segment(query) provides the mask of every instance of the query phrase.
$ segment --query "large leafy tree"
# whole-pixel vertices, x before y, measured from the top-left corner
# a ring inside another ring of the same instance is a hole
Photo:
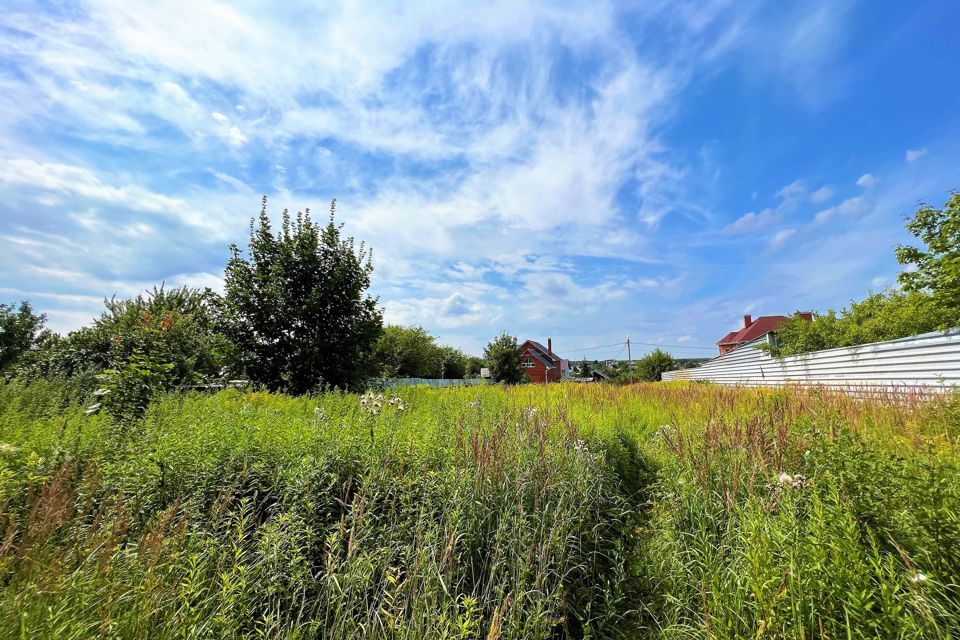
[[[42,314],[35,314],[29,302],[23,300],[19,306],[0,304],[0,372],[13,366],[22,356],[38,346],[45,334],[44,327],[46,316]]]
[[[898,280],[906,291],[930,293],[934,304],[947,311],[953,311],[943,318],[947,324],[957,324],[960,320],[960,192],[955,192],[942,209],[936,209],[928,205],[921,205],[906,225],[907,229],[924,244],[923,248],[899,245],[896,249],[898,262],[911,268],[899,274]]]
[[[521,366],[521,356],[516,338],[505,331],[495,338],[485,347],[484,356],[489,367],[493,378],[497,382],[503,382],[509,384],[515,384],[521,382],[526,378]]]
[[[235,244],[231,246],[231,257],[226,267],[223,311],[224,329],[238,348],[241,360],[250,379],[273,390],[282,389],[292,393],[305,393],[324,385],[341,388],[356,388],[371,374],[372,350],[382,330],[382,318],[376,299],[368,295],[372,265],[369,252],[362,242],[356,247],[353,238],[341,237],[342,226],[335,222],[335,201],[331,204],[328,224],[320,226],[313,222],[308,210],[292,219],[284,210],[280,232],[274,235],[267,212],[265,197],[258,220],[251,220],[249,245],[246,258]]]

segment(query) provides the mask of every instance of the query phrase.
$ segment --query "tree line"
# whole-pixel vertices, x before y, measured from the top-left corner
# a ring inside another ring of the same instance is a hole
[[[107,299],[101,315],[90,325],[62,337],[44,328],[46,316],[35,313],[29,302],[0,306],[0,374],[26,379],[54,378],[66,381],[80,394],[97,390],[102,407],[121,416],[138,414],[157,390],[226,384],[238,379],[269,390],[300,394],[326,388],[360,389],[379,377],[459,378],[476,375],[486,365],[495,381],[512,384],[525,381],[516,338],[503,331],[486,346],[482,360],[438,343],[423,327],[384,326],[378,299],[368,294],[373,270],[370,248],[343,235],[333,201],[325,224],[314,223],[309,210],[292,216],[284,210],[279,230],[272,229],[264,197],[258,218],[251,219],[247,250],[231,244],[223,296],[207,289],[157,287],[132,299]],[[922,204],[906,227],[923,245],[896,247],[897,260],[906,267],[899,277],[900,288],[874,293],[842,310],[815,314],[811,323],[796,316],[780,327],[774,353],[782,355],[897,338],[960,325],[960,194],[954,193],[941,210]],[[679,366],[669,353],[657,350],[639,359],[635,368],[617,374],[620,381],[659,380],[663,372]]]
[[[285,209],[279,229],[273,230],[264,197],[258,218],[251,219],[247,249],[230,245],[223,296],[208,289],[156,287],[131,299],[108,298],[100,315],[90,325],[62,336],[45,329],[46,315],[36,313],[29,302],[0,306],[0,374],[30,382],[44,377],[65,381],[80,397],[95,391],[101,401],[94,405],[126,418],[142,412],[154,393],[167,389],[225,385],[236,380],[269,390],[300,394],[327,388],[358,390],[378,378],[399,376],[456,378],[478,374],[483,362],[452,348],[436,344],[435,338],[419,327],[384,326],[378,299],[368,294],[373,270],[370,248],[343,235],[333,201],[325,224],[313,221],[309,210],[292,216]]]

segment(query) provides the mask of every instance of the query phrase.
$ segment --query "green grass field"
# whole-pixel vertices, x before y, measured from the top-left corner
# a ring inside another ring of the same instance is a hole
[[[335,394],[299,398],[237,391],[169,397],[153,404],[142,423],[116,425],[103,415],[87,416],[57,385],[0,386],[0,638],[865,638],[960,638],[960,400],[869,402],[819,392],[743,390],[703,385],[567,385],[403,390],[397,399]]]

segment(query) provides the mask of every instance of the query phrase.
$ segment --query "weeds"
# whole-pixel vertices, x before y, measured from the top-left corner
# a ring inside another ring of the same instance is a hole
[[[860,400],[813,391],[731,389],[706,385],[562,385],[510,388],[406,389],[396,396],[329,394],[304,398],[230,390],[214,395],[171,396],[152,403],[134,429],[117,429],[108,415],[84,415],[85,405],[52,388],[9,385],[0,388],[0,637],[239,638],[502,638],[687,637],[720,638],[952,637],[958,634],[960,602],[960,490],[955,399]]]

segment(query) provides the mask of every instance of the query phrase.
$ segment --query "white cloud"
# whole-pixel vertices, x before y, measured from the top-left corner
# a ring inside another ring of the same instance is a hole
[[[857,186],[859,186],[865,189],[869,189],[875,186],[879,181],[877,177],[869,173],[865,173],[856,182]]]
[[[912,163],[924,156],[928,153],[928,150],[924,148],[918,149],[910,149],[905,152],[905,161],[908,163]]]
[[[779,215],[775,210],[767,208],[758,213],[754,212],[748,212],[730,224],[725,227],[725,231],[732,234],[748,233],[766,228],[776,223],[779,219]]]
[[[0,261],[5,274],[52,263],[77,277],[32,274],[51,290],[68,285],[84,292],[126,292],[161,279],[220,284],[213,240],[239,240],[261,190],[282,206],[318,205],[337,195],[347,230],[375,247],[376,281],[390,319],[464,331],[500,322],[540,329],[565,323],[573,310],[592,332],[615,320],[609,310],[629,308],[631,321],[641,321],[642,301],[672,295],[696,277],[683,248],[673,253],[655,239],[676,217],[719,226],[693,186],[700,174],[718,175],[666,145],[661,133],[677,114],[678,97],[700,63],[735,53],[769,52],[773,69],[805,96],[842,38],[841,12],[824,2],[802,7],[770,25],[753,6],[727,2],[655,2],[633,7],[604,2],[578,6],[507,0],[480,5],[387,2],[236,4],[213,0],[174,0],[162,3],[90,0],[68,15],[44,16],[27,0],[14,0],[0,18],[0,54],[19,74],[0,77],[0,155],[15,164],[0,166],[0,183],[26,202],[69,203],[69,213],[44,218],[49,228],[69,227],[56,238],[5,229],[3,241],[13,248]],[[728,226],[733,233],[770,228],[811,195],[799,179],[777,191],[778,206],[746,214]],[[112,152],[110,163],[80,147],[33,149],[23,131],[45,130],[80,137]],[[670,54],[638,45],[635,35],[651,28],[670,36]],[[599,257],[624,272],[608,278],[581,266]],[[623,189],[631,189],[637,206],[622,206]]]
[[[856,196],[847,199],[836,206],[821,210],[815,214],[812,225],[817,226],[825,223],[836,216],[846,216],[856,218],[863,217],[872,211],[873,206],[869,200],[864,196]]]
[[[816,204],[820,204],[830,199],[834,195],[834,190],[828,186],[823,186],[810,194],[810,201]]]
[[[768,244],[768,251],[775,251],[785,245],[790,238],[794,236],[797,230],[790,228],[780,230],[773,235]]]

